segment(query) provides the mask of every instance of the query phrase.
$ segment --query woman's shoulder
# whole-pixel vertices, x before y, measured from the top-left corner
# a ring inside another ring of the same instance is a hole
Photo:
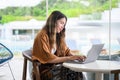
[[[43,29],[38,32],[43,35],[47,35],[47,34],[46,30]]]
[[[47,32],[44,30],[42,30],[38,32],[37,37],[46,38],[48,37]]]

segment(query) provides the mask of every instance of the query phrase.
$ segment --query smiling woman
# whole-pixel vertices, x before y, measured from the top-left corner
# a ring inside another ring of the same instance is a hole
[[[41,63],[40,68],[41,80],[83,80],[83,76],[82,72],[78,73],[70,70],[66,68],[62,67],[62,65],[61,63],[71,60],[81,60],[85,59],[85,56],[81,55],[73,55],[71,51],[66,44],[65,39],[65,33],[66,29],[65,27],[67,22],[67,18],[62,12],[58,11],[53,11],[48,18],[45,24],[42,29],[38,32],[34,40],[33,46],[32,57],[33,60],[37,60]]]

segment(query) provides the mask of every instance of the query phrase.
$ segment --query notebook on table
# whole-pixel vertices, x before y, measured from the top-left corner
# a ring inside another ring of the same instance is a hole
[[[69,61],[67,62],[71,62],[74,63],[72,62],[78,63],[85,64],[83,63],[88,63],[96,61],[98,57],[101,52],[102,48],[103,48],[104,44],[93,44],[91,48],[88,52],[85,60],[83,61],[75,60]]]

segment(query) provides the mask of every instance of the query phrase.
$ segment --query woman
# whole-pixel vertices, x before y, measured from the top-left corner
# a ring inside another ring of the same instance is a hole
[[[85,58],[85,56],[80,56],[72,55],[71,51],[70,50],[67,46],[65,42],[65,26],[67,21],[67,17],[62,13],[59,11],[53,11],[50,16],[49,16],[45,25],[42,29],[42,30],[39,31],[34,41],[32,58],[34,59],[32,60],[37,60],[41,63],[43,64],[40,66],[41,78],[43,80],[77,80],[77,79],[79,75],[79,80],[82,80],[82,73],[79,74],[63,67],[58,64],[60,64],[66,61],[73,60],[84,60]]]

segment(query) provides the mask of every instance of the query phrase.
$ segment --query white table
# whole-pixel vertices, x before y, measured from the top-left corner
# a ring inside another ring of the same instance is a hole
[[[114,61],[102,60],[98,60],[96,61],[91,63],[83,64],[74,63],[66,62],[63,63],[63,66],[77,72],[95,72],[95,77],[96,75],[95,79],[98,80],[103,80],[103,74],[105,73],[109,73],[107,74],[112,73],[114,74],[114,80],[119,80],[120,66],[120,62],[118,61]]]

